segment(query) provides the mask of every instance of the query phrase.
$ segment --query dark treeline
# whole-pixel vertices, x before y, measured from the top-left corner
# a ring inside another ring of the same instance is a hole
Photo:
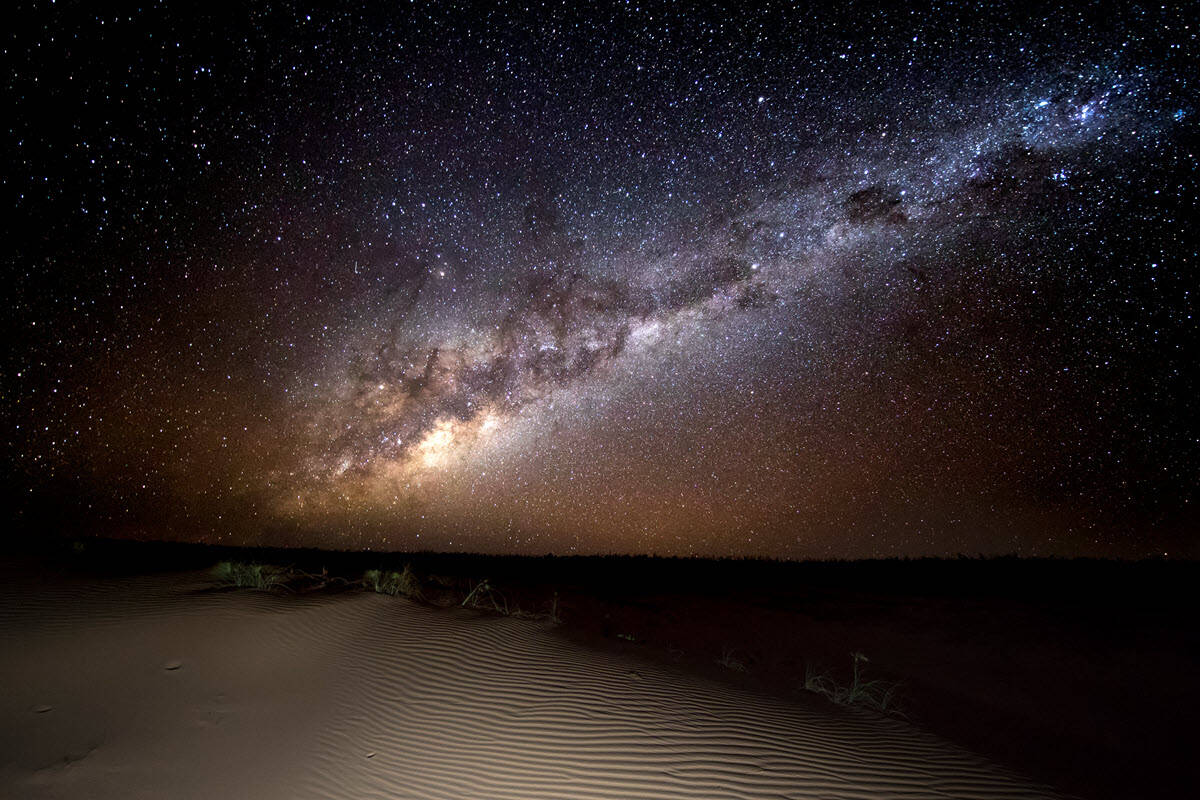
[[[39,538],[7,541],[4,548],[9,554],[47,558],[69,569],[105,575],[201,569],[226,560],[289,566],[306,571],[354,578],[371,569],[400,570],[408,563],[419,575],[466,579],[488,578],[500,586],[580,590],[600,597],[631,597],[676,594],[705,596],[768,595],[782,599],[824,589],[870,594],[925,596],[1001,596],[1095,606],[1142,606],[1162,603],[1196,605],[1193,588],[1200,577],[1200,562],[1167,560],[1120,561],[1116,560],[1002,557],[903,558],[845,561],[788,561],[754,558],[708,559],[644,555],[520,556],[423,552],[383,552],[247,547],[91,538]]]

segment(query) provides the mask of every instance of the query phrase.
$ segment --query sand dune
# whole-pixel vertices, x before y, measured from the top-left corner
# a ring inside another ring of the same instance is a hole
[[[798,703],[769,698],[618,653],[598,652],[567,641],[544,623],[427,608],[379,595],[282,597],[256,592],[207,593],[205,575],[102,581],[60,580],[36,586],[5,579],[0,600],[0,798],[456,798],[502,799],[721,798],[1028,798],[1054,795],[907,724],[838,708],[817,697]]]

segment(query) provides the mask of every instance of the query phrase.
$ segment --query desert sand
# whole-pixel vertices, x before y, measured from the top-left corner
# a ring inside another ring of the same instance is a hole
[[[832,705],[821,697],[788,702],[619,652],[604,652],[564,638],[550,623],[489,615],[472,610],[427,608],[404,599],[361,593],[291,596],[248,590],[214,591],[206,573],[111,579],[66,577],[32,583],[7,574],[0,587],[0,798],[390,798],[512,800],[606,798],[754,799],[775,798],[1026,798],[1055,796],[1049,791],[899,720]]]

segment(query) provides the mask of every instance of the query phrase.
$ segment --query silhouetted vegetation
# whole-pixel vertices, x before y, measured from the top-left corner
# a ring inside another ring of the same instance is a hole
[[[406,563],[401,571],[385,571],[376,569],[365,571],[362,581],[364,587],[377,593],[406,597],[416,600],[420,600],[424,597],[421,584],[410,564]]]
[[[868,680],[865,676],[865,665],[869,660],[862,652],[851,652],[851,676],[847,683],[837,683],[827,670],[821,670],[812,665],[806,665],[804,688],[808,691],[820,694],[840,705],[865,707],[883,713],[904,715],[898,708],[901,683],[874,679]]]
[[[222,561],[213,567],[212,574],[220,584],[240,588],[249,588],[267,591],[275,589],[286,588],[288,581],[292,579],[287,569],[279,566],[235,561]]]

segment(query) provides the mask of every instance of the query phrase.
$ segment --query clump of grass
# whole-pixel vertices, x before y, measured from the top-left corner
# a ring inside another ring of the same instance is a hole
[[[365,573],[363,579],[363,585],[368,589],[375,592],[395,596],[399,595],[413,599],[422,599],[423,595],[420,581],[409,563],[405,564],[402,571],[390,571],[370,570]]]
[[[369,591],[394,596],[403,596],[437,607],[457,606],[478,609],[516,618],[534,620],[548,620],[556,624],[562,621],[558,592],[554,592],[548,603],[541,607],[548,608],[544,613],[531,609],[543,604],[527,596],[521,597],[519,593],[507,594],[488,578],[468,581],[464,584],[453,577],[430,575],[420,579],[409,563],[400,571],[368,570],[357,584]]]
[[[503,594],[492,585],[488,579],[484,578],[473,587],[462,602],[460,606],[494,611],[506,615],[510,613],[507,601]]]
[[[840,705],[867,707],[880,712],[903,715],[897,707],[898,695],[901,684],[877,679],[866,680],[864,663],[868,663],[867,657],[860,652],[855,652],[851,654],[852,665],[851,682],[847,685],[840,685],[831,678],[827,671],[819,670],[811,664],[806,665],[805,689],[825,696],[832,701]]]
[[[221,584],[242,588],[251,588],[268,591],[278,588],[286,588],[290,578],[289,569],[282,567],[248,562],[222,561],[213,568],[212,574]]]
[[[747,665],[739,659],[734,648],[727,646],[722,649],[721,657],[717,659],[716,663],[727,669],[737,672],[747,672]]]

